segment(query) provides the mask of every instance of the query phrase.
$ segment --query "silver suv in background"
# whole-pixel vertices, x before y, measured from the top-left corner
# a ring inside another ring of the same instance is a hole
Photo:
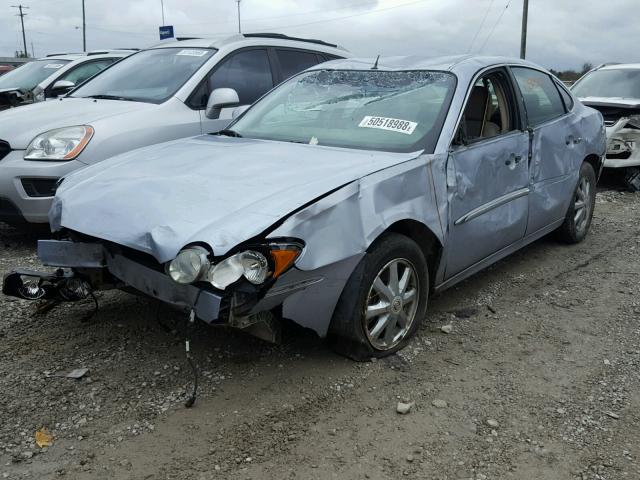
[[[322,41],[293,38],[275,34],[244,34],[222,39],[194,39],[165,43],[134,54],[105,70],[58,101],[30,105],[0,113],[0,220],[10,223],[46,223],[48,211],[59,179],[74,170],[136,148],[162,142],[221,130],[231,121],[234,108],[252,103],[273,87],[294,74],[325,61],[350,56],[346,50]]]
[[[67,93],[74,88],[112,64],[136,51],[132,49],[117,49],[74,54],[54,54],[25,64],[19,68],[9,72],[0,79],[0,110],[54,98]]]

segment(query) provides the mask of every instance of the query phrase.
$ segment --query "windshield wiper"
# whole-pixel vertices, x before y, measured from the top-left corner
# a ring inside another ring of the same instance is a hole
[[[234,130],[228,129],[224,129],[214,133],[217,135],[229,136],[230,137],[242,138],[242,135]]]
[[[83,98],[100,99],[112,100],[131,101],[135,101],[134,99],[126,97],[113,95],[101,94],[97,94],[99,95],[91,95]]]

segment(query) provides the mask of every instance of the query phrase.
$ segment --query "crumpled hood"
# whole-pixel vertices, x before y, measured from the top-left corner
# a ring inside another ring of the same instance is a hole
[[[160,263],[172,259],[184,246],[194,242],[205,242],[211,246],[215,255],[222,255],[238,244],[263,232],[284,216],[333,190],[371,173],[417,157],[420,153],[389,153],[227,137],[202,136],[152,146],[130,152],[73,173],[67,177],[59,188],[49,215],[53,230],[63,227],[152,254]]]
[[[582,97],[578,99],[584,104],[588,106],[594,106],[630,108],[640,108],[640,99],[634,98],[612,97]]]
[[[111,100],[98,100],[83,98],[64,98],[59,100],[54,100],[27,105],[4,111],[0,117],[0,139],[9,142],[13,149],[26,149],[30,142],[39,134],[52,129],[76,125],[91,124],[108,117],[146,108],[151,109],[157,105],[140,102],[119,101]]]

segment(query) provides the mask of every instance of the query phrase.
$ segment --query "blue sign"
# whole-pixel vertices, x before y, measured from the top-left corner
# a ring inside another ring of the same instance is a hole
[[[161,40],[172,38],[174,38],[174,27],[171,25],[167,26],[163,26],[159,27],[159,31],[160,39]]]

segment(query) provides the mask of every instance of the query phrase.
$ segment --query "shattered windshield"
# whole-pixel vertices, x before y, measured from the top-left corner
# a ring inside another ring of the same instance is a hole
[[[30,62],[2,76],[0,80],[0,89],[15,88],[25,91],[33,89],[41,82],[55,73],[69,62],[69,60],[53,59],[45,59]]]
[[[634,69],[609,69],[605,70],[599,70],[589,73],[572,88],[572,92],[578,97],[582,98],[591,97],[597,97],[640,98],[640,70]]]
[[[235,132],[244,137],[353,148],[400,152],[409,152],[425,149],[429,152],[433,151],[455,87],[455,77],[450,73],[431,71],[343,71],[321,70],[304,73],[291,79],[270,93],[230,127]]]

